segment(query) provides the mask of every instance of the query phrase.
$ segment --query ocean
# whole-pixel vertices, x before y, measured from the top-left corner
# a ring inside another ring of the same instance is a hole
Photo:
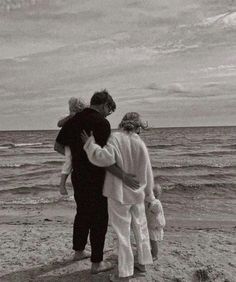
[[[186,193],[190,193],[210,189],[221,190],[229,192],[236,188],[236,127],[186,127],[184,128],[150,128],[142,133],[141,135],[148,147],[152,164],[155,180],[161,184],[164,190],[177,189]],[[54,203],[60,201],[73,201],[73,196],[71,182],[68,180],[69,197],[61,197],[58,192],[58,185],[60,178],[60,171],[64,160],[63,156],[54,151],[53,147],[55,138],[58,132],[57,130],[42,130],[38,131],[0,131],[0,206],[17,205],[28,205]]]

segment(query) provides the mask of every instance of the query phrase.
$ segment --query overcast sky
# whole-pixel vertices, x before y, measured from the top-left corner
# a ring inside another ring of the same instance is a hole
[[[0,130],[47,129],[56,129],[57,120],[68,113],[68,99],[73,96],[82,98],[88,102],[95,91],[106,87],[117,103],[117,111],[109,117],[112,127],[116,127],[125,112],[137,110],[152,127],[186,126],[236,125],[236,4],[234,0],[198,0],[147,0],[121,0],[117,1],[103,0],[40,0],[24,0],[14,1],[0,0]]]

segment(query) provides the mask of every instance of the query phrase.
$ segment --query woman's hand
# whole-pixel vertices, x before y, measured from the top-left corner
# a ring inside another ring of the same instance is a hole
[[[90,135],[87,134],[85,130],[83,130],[81,134],[81,138],[84,144],[85,143],[86,143],[90,136],[93,136],[93,132],[91,130]]]

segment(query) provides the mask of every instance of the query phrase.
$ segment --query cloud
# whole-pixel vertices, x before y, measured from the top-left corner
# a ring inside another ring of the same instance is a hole
[[[70,96],[83,97],[87,102],[96,90],[107,88],[117,102],[118,110],[110,117],[113,124],[117,123],[125,112],[132,110],[141,112],[147,119],[151,119],[154,125],[181,125],[186,123],[186,113],[188,113],[188,122],[194,124],[200,120],[199,115],[206,116],[213,125],[219,112],[226,116],[221,122],[229,121],[234,115],[228,112],[229,107],[235,104],[235,59],[232,55],[235,49],[235,42],[231,29],[226,29],[222,32],[213,24],[209,29],[195,24],[212,15],[219,15],[229,8],[229,2],[223,4],[218,0],[216,7],[208,1],[180,0],[165,1],[104,1],[32,1],[31,6],[27,4],[30,0],[19,0],[22,6],[8,12],[1,7],[0,30],[0,93],[1,97],[0,110],[1,128],[7,129],[27,128],[55,128],[57,118],[67,112],[67,101]],[[9,3],[13,5],[17,1],[0,0],[0,4]],[[29,114],[28,109],[32,112],[30,120],[25,113]],[[234,15],[227,19],[232,22]]]
[[[159,93],[159,95],[163,95],[167,96],[173,94],[173,95],[176,94],[187,93],[188,91],[184,85],[180,83],[174,83],[167,85],[158,84],[154,82],[150,84],[145,88],[152,90],[156,92],[156,94]]]
[[[168,86],[168,92],[173,93],[184,93],[187,91],[185,90],[183,85],[179,83],[175,83]]]

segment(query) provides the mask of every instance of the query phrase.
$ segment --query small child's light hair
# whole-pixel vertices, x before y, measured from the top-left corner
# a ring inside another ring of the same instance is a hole
[[[162,192],[162,186],[161,188],[160,183],[159,185],[158,183],[154,185],[154,189],[153,189],[155,197],[158,198],[161,196]]]
[[[74,98],[76,97],[71,97],[68,102],[69,106],[70,115],[71,114],[76,113],[82,111],[86,106],[84,102],[80,97],[80,99]]]

